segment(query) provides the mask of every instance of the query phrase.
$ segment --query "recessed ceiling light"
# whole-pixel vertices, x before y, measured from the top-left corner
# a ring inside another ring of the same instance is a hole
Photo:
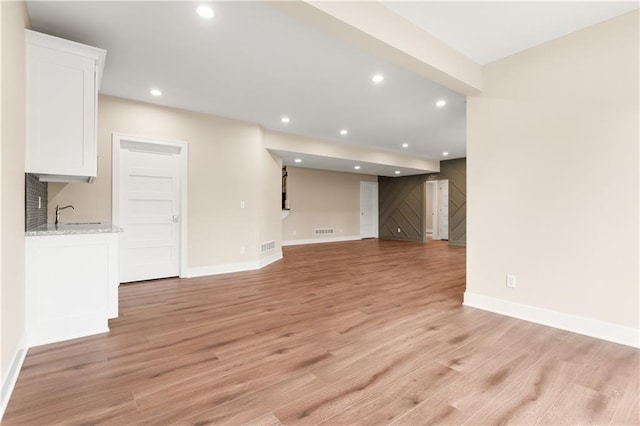
[[[298,158],[294,160],[296,164],[297,163],[301,163],[302,161],[302,160]]]
[[[281,118],[281,122],[286,124],[290,123],[290,118],[288,116],[284,116]]]
[[[450,154],[447,152],[443,152],[442,154],[443,156],[447,156]]]
[[[342,129],[341,131],[340,129],[340,134],[342,135],[346,135],[348,134],[348,130],[346,129]]]
[[[361,168],[361,167],[357,165],[355,166],[354,167],[355,170],[360,170]]]
[[[161,96],[162,94],[162,93],[159,89],[155,89],[155,88],[150,90],[150,94],[154,96]]]
[[[197,8],[197,12],[199,16],[206,19],[210,19],[214,17],[214,12],[212,8],[208,6],[201,6]]]
[[[384,81],[384,76],[381,74],[377,74],[372,77],[372,79],[373,83],[378,84]]]
[[[440,108],[444,107],[446,105],[446,101],[442,99],[441,99],[436,102],[436,106]]]
[[[403,143],[402,146],[402,148],[406,148],[410,145],[407,143]]]
[[[397,170],[393,173],[398,174],[402,173],[400,172],[402,171]]]

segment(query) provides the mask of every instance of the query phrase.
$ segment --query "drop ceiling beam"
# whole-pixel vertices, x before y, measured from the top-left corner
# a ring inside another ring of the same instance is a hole
[[[268,150],[278,153],[288,153],[306,155],[323,158],[345,160],[350,161],[354,164],[376,164],[396,168],[411,170],[410,174],[435,173],[440,171],[440,161],[398,154],[391,152],[373,149],[369,147],[347,144],[343,144],[279,132],[271,131],[264,131],[264,145]],[[305,167],[309,164],[301,164],[301,167]]]
[[[267,2],[271,5],[317,28],[406,69],[412,71],[463,95],[475,95],[482,90],[482,73],[481,66],[395,13],[378,2],[288,1],[290,2]]]

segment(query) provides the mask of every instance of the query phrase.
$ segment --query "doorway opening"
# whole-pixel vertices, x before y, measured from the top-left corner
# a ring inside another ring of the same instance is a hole
[[[425,241],[430,238],[434,240],[448,240],[449,204],[449,190],[448,192],[449,181],[446,179],[442,180],[425,181]]]

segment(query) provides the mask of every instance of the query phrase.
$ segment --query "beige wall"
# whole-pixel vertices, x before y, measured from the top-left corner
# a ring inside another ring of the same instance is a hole
[[[263,141],[262,148],[262,159],[261,163],[265,169],[262,171],[263,181],[263,190],[260,192],[262,207],[259,213],[259,242],[276,241],[276,252],[281,251],[282,232],[281,193],[281,178],[282,162],[280,158],[268,151],[264,145],[264,133],[261,137]],[[260,257],[263,259],[272,255],[274,253],[265,253]],[[273,195],[277,193],[277,197]]]
[[[3,386],[18,350],[23,349],[25,326],[24,243],[24,157],[25,135],[25,62],[24,29],[30,27],[28,16],[24,2],[4,2],[0,3],[1,15],[1,121],[0,170],[1,175],[0,194],[0,225],[1,245],[0,249],[1,305],[0,365],[1,383]]]
[[[303,168],[287,167],[288,174],[287,183],[287,196],[290,207],[290,214],[283,220],[282,237],[283,241],[309,240],[327,238],[360,237],[360,181],[377,182],[377,176],[327,171]],[[335,228],[334,235],[314,236],[314,228]]]
[[[188,266],[192,268],[260,261],[259,246],[263,238],[275,239],[280,245],[280,163],[265,150],[261,129],[256,125],[213,116],[101,95],[99,101],[98,126],[99,174],[93,184],[49,184],[49,221],[53,219],[55,205],[75,204],[75,211],[65,211],[65,221],[111,221],[111,136],[113,132],[130,135],[187,142],[189,151],[188,182]],[[245,201],[245,209],[240,209],[240,201]],[[241,247],[245,247],[245,254],[241,254]]]
[[[486,66],[484,70],[484,93],[468,99],[468,257],[467,292],[636,329],[639,321],[638,226],[639,163],[638,158],[639,124],[638,96],[639,56],[638,12],[633,12],[539,46]],[[506,273],[517,275],[517,289],[505,288]]]

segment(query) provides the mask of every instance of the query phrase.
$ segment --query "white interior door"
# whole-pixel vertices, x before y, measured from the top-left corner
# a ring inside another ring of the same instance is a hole
[[[120,282],[127,282],[178,276],[180,271],[180,159],[178,153],[167,150],[163,152],[147,151],[134,146],[129,148],[122,146],[120,152],[119,225],[125,229],[121,236],[119,248],[120,264]]]
[[[448,180],[439,180],[438,183],[438,238],[442,240],[448,240]]]
[[[361,238],[378,238],[378,182],[360,182],[360,234]]]
[[[434,239],[437,239],[437,181],[427,181],[425,184],[425,235],[430,236]]]

